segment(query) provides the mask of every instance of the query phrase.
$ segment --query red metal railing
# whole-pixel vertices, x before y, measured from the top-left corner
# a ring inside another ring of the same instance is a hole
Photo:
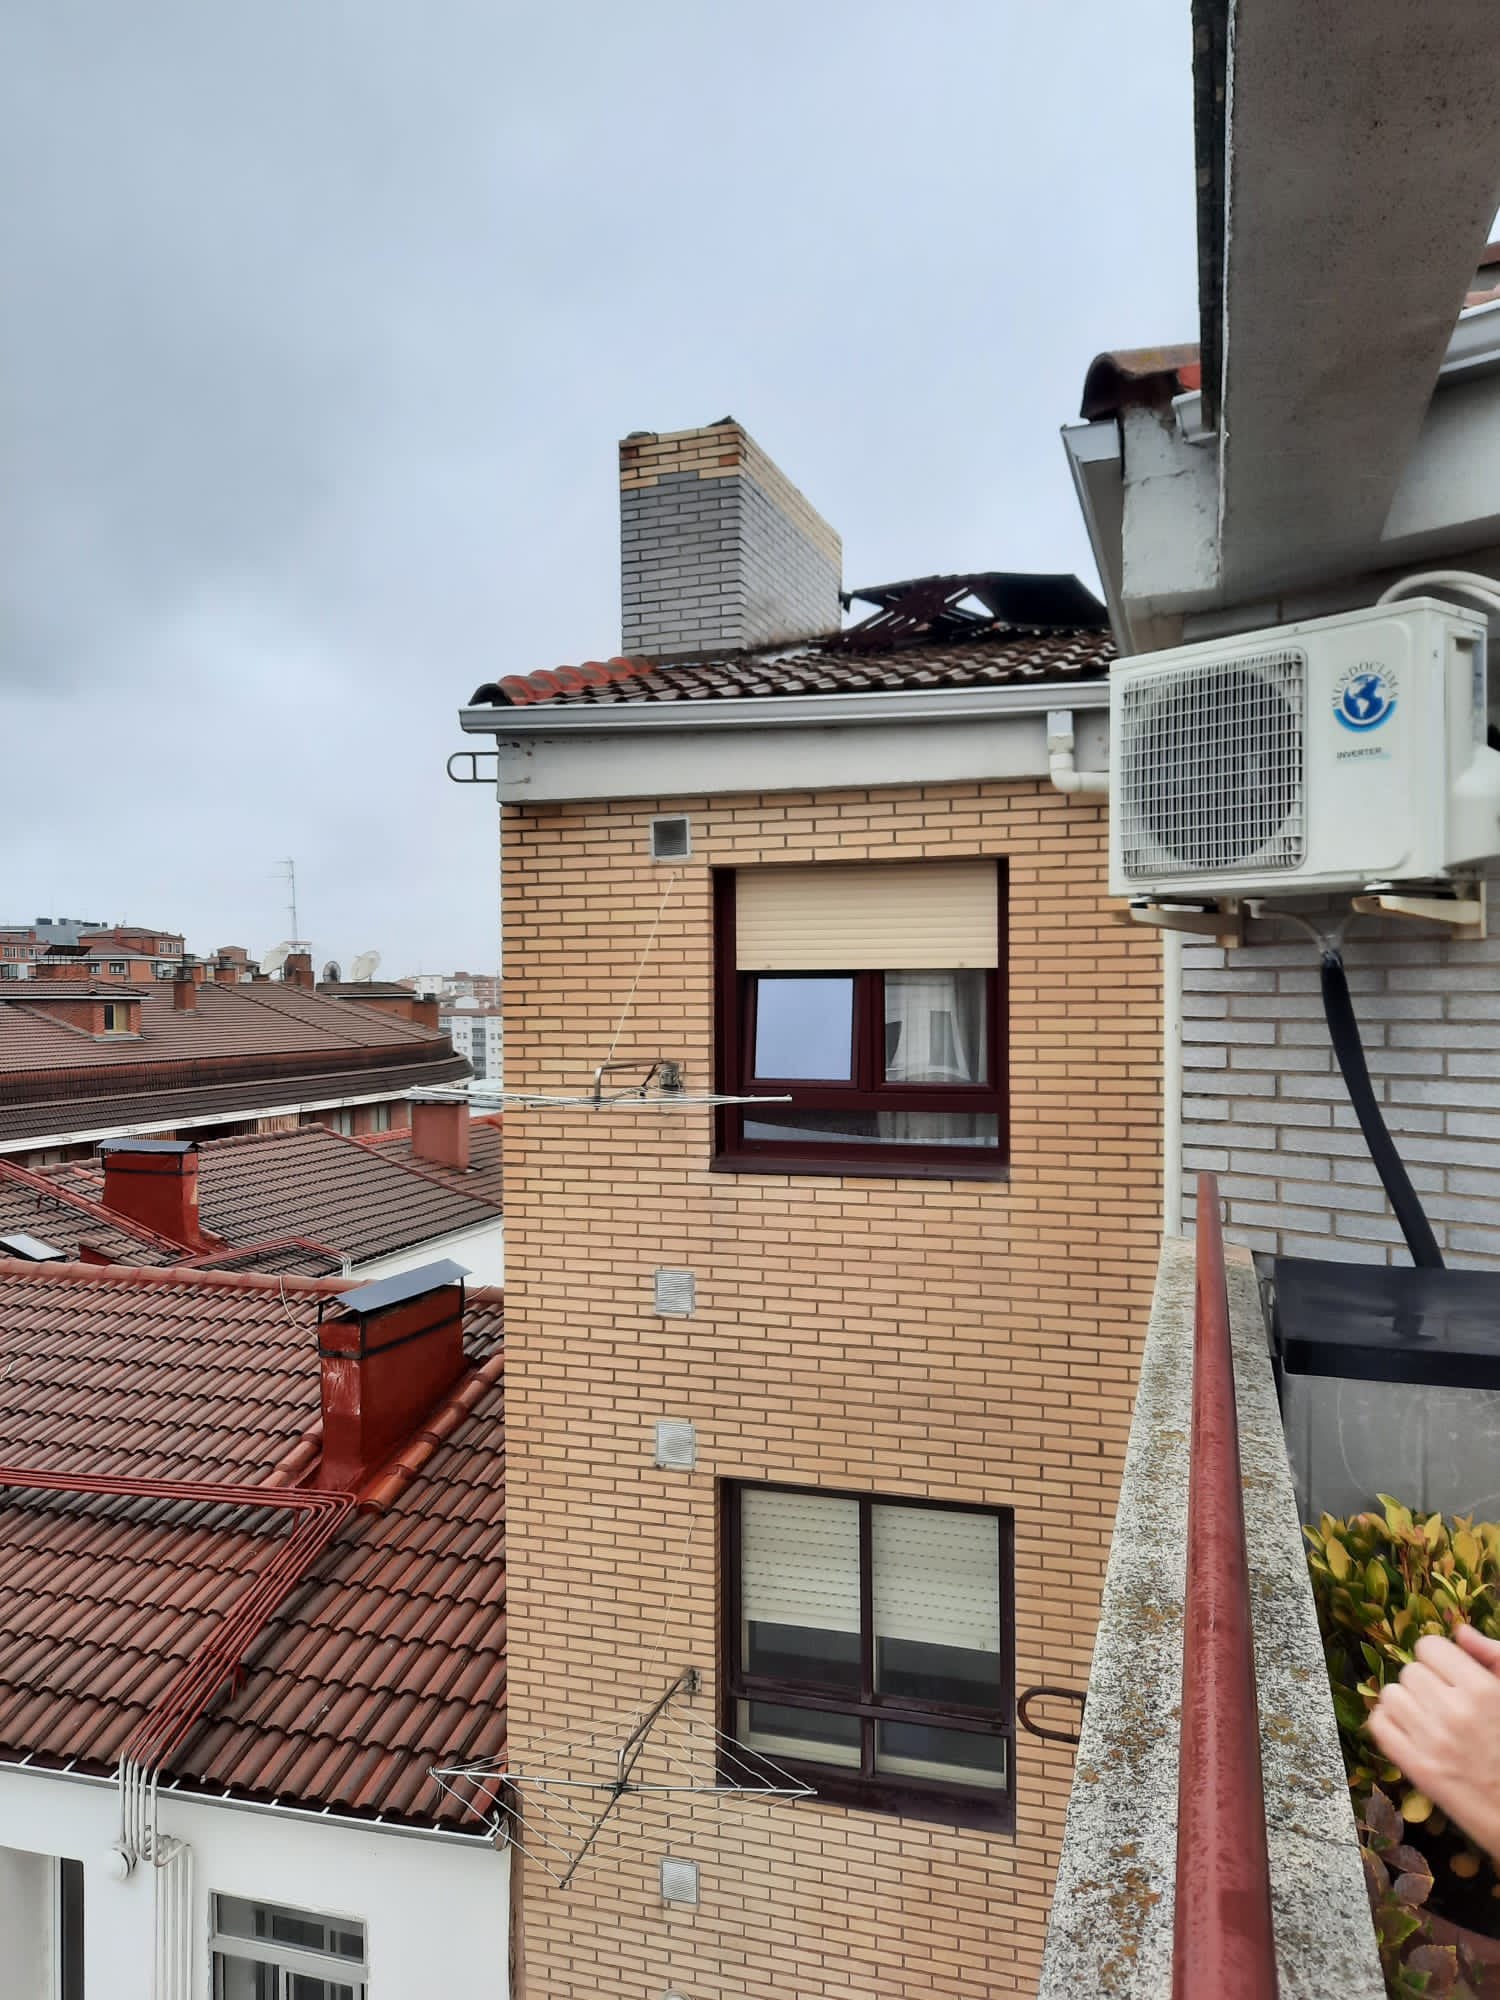
[[[1277,1984],[1232,1350],[1219,1196],[1215,1176],[1203,1173],[1197,1184],[1195,1333],[1188,1517],[1173,1955],[1173,2000],[1275,2000]]]

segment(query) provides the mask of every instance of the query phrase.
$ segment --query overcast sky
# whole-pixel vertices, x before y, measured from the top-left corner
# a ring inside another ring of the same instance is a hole
[[[493,796],[445,780],[459,706],[482,679],[618,651],[617,438],[737,416],[843,535],[847,584],[950,569],[1091,568],[1058,437],[1099,348],[1195,338],[1189,0],[1069,0],[632,0],[421,0],[17,0],[0,11],[0,162],[7,193],[0,289],[0,626],[5,802],[0,917],[125,916],[262,951],[289,931],[279,860],[296,856],[303,929],[324,956],[380,947],[389,973],[496,961],[496,846]]]

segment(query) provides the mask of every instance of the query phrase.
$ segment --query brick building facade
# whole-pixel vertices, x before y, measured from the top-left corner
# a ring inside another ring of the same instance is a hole
[[[723,1583],[719,1547],[725,1481],[750,1480],[1005,1506],[1015,1511],[1015,1687],[1085,1684],[1160,1223],[1158,941],[1116,921],[1102,894],[1104,815],[1033,782],[509,809],[504,818],[507,1020],[513,1089],[568,1091],[609,1037],[667,886],[643,848],[652,813],[689,813],[695,850],[675,883],[618,1049],[622,1057],[676,1056],[700,1086],[714,1068],[712,871],[769,862],[1004,856],[1008,862],[1011,1167],[1007,1181],[711,1172],[713,1112],[510,1111],[507,1130],[511,1745],[515,1765],[544,1766],[573,1731],[619,1732],[682,1664],[704,1672],[699,1713],[714,1714]],[[947,2000],[1032,1990],[1073,1760],[1069,1751],[1021,1733],[1016,1748],[1016,1832],[1000,1835],[814,1802],[628,1801],[566,1892],[532,1867],[523,1895],[527,1992],[541,2000],[659,2000],[659,1995]],[[695,1272],[698,1304],[691,1318],[657,1317],[651,1282],[661,1265]],[[666,1416],[697,1426],[696,1469],[657,1469],[652,1426]],[[679,1852],[701,1864],[697,1910],[662,1904],[656,1859]],[[589,939],[589,981],[577,980],[578,938]]]

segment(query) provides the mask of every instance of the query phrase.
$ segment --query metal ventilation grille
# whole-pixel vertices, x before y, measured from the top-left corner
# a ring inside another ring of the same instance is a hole
[[[1123,690],[1121,776],[1119,799],[1121,862],[1126,877],[1147,881],[1163,876],[1296,869],[1305,857],[1305,754],[1306,654],[1287,649],[1151,675]]]

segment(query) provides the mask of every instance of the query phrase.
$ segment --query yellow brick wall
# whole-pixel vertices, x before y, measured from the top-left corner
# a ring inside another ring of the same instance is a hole
[[[1085,1685],[1160,1226],[1160,958],[1156,939],[1117,921],[1106,901],[1103,807],[1025,782],[506,809],[503,827],[506,1077],[509,1089],[578,1091],[605,1052],[665,892],[670,891],[617,1053],[684,1060],[690,1089],[712,1087],[711,867],[763,862],[1000,855],[1009,859],[1012,1172],[1008,1183],[711,1174],[712,1113],[510,1111],[506,1120],[510,1716],[515,1765],[551,1778],[596,1775],[597,1759],[684,1664],[703,1669],[707,1686],[646,1775],[710,1782],[707,1728],[716,1719],[717,1481],[740,1477],[1014,1507],[1016,1524],[1017,1684]],[[626,1797],[566,1892],[542,1871],[574,1844],[580,1795],[537,1794],[523,1876],[526,2000],[971,2000],[1034,1990],[1072,1754],[1019,1735],[1017,1833],[1001,1836],[803,1802]],[[645,858],[647,820],[657,810],[692,814],[694,857],[676,873]],[[652,1428],[661,1416],[690,1417],[699,1429],[695,1472],[656,1470]],[[655,1318],[651,1274],[662,1264],[696,1270],[699,1308],[692,1318]],[[696,1911],[662,1905],[656,1867],[665,1853],[699,1862],[702,1898]]]

